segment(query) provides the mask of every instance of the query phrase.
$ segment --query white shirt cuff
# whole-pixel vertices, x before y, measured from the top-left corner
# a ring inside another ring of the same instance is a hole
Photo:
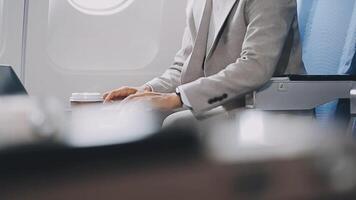
[[[183,90],[179,90],[181,97],[181,99],[183,103],[186,107],[191,108],[192,107],[184,91]]]

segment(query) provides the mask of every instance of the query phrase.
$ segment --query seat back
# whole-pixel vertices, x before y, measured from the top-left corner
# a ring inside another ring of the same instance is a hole
[[[350,70],[353,56],[355,52],[356,36],[356,0],[297,0],[298,4],[298,15],[301,35],[303,46],[303,60],[308,74],[320,74],[324,75],[339,74],[347,74]],[[316,117],[321,121],[327,123],[330,119],[334,119],[338,101],[335,101],[316,108]]]

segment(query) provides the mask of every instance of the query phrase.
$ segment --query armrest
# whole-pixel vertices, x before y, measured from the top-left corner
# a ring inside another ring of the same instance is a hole
[[[276,76],[273,78],[289,78],[290,81],[356,81],[356,75],[298,75],[290,74],[292,75]]]
[[[274,77],[269,82],[262,87],[246,97],[246,106],[252,108],[263,110],[277,111],[296,110],[309,110],[326,103],[339,99],[350,99],[350,91],[356,87],[356,76],[348,75],[287,75],[285,76]]]

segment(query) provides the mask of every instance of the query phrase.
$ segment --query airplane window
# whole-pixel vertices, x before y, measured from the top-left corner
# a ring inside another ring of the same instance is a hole
[[[158,55],[161,50],[161,38],[163,7],[165,0],[155,0],[148,4],[144,1],[124,0],[49,0],[48,21],[45,33],[46,35],[44,42],[45,46],[45,50],[51,63],[56,68],[60,68],[67,71],[89,71],[126,70],[129,74],[134,70],[148,68]],[[77,6],[82,6],[81,9],[86,9],[87,14],[73,7],[69,2],[73,2]],[[117,14],[113,14],[109,15],[104,12],[112,12],[120,8],[125,10]],[[127,19],[134,19],[135,23],[127,23]],[[125,7],[127,2],[129,7]],[[89,13],[94,11],[94,15]],[[102,12],[106,14],[96,14]]]
[[[108,15],[113,14],[119,12],[129,6],[134,0],[68,0],[71,5],[78,10],[84,13],[92,15]]]

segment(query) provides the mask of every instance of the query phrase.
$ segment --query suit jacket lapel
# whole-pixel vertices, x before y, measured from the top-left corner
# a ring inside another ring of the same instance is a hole
[[[195,0],[193,7],[193,13],[194,19],[196,30],[198,30],[200,26],[202,19],[203,14],[206,0]]]
[[[211,51],[217,40],[217,36],[218,36],[223,26],[231,11],[235,4],[238,0],[222,0],[221,10],[215,17],[217,18],[217,22],[215,25],[215,33],[212,46],[211,44],[210,47],[210,49],[208,51],[207,57],[210,56]]]

